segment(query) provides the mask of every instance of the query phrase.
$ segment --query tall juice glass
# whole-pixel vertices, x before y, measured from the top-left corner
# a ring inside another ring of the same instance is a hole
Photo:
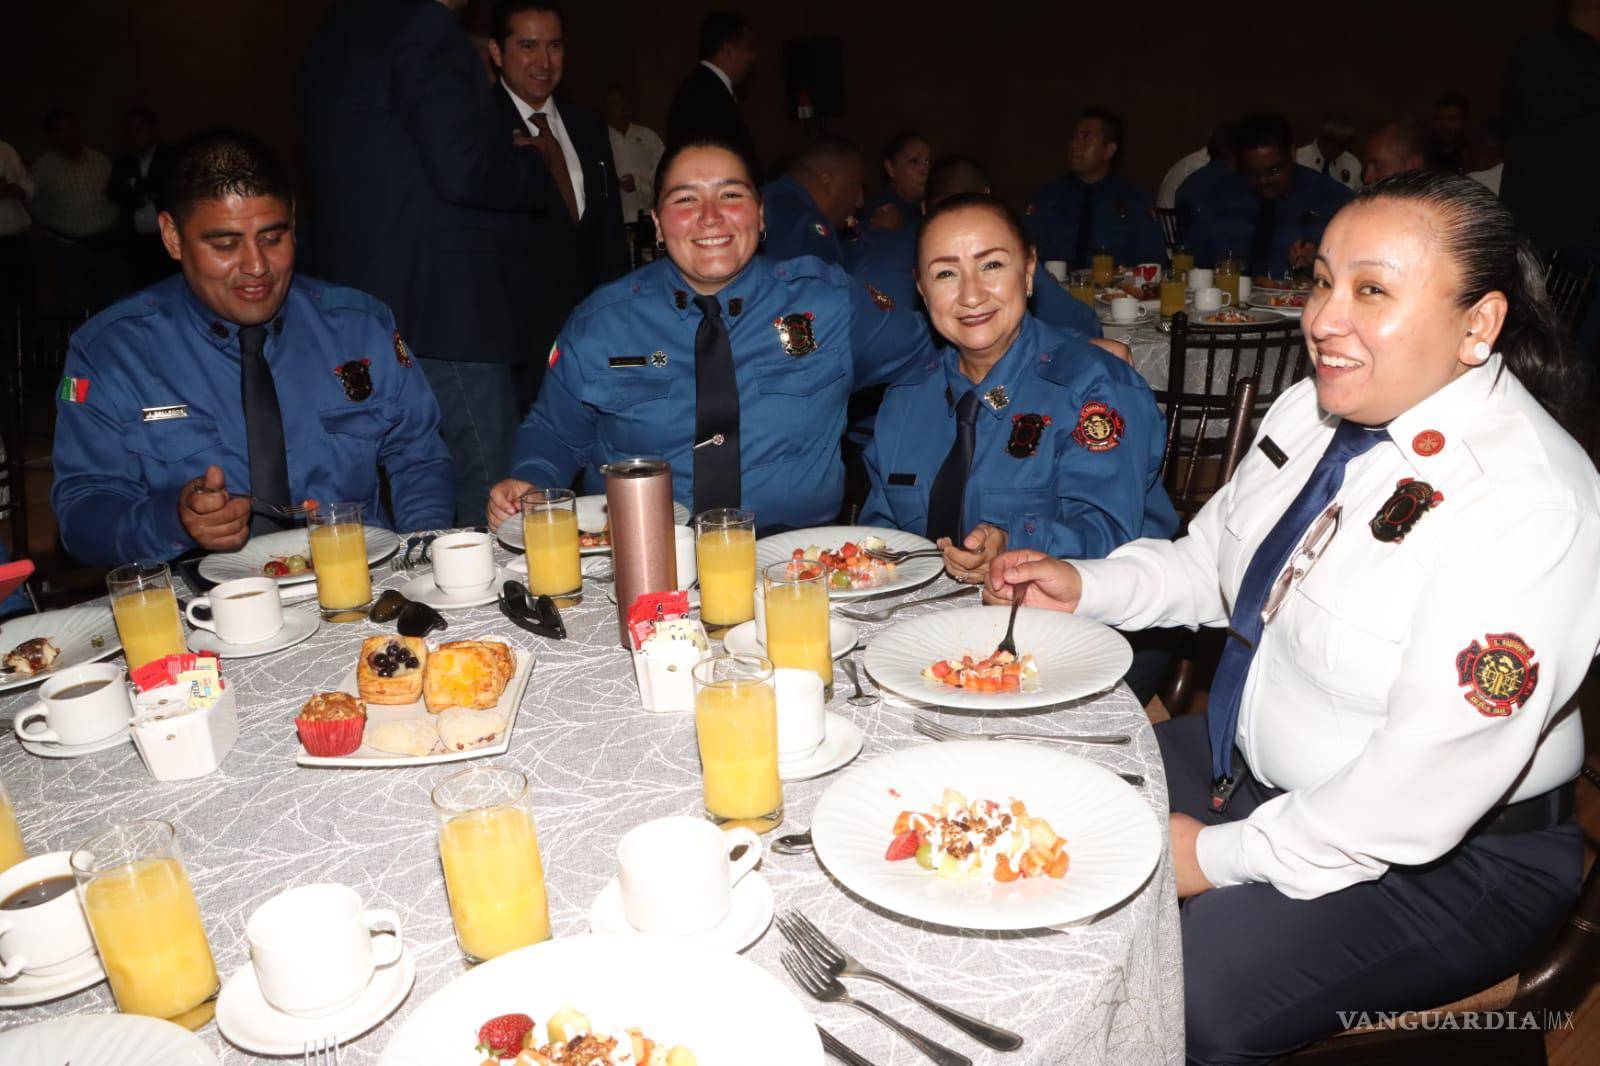
[[[319,503],[307,516],[310,546],[320,605],[325,621],[353,621],[365,618],[364,611],[372,602],[372,587],[360,503]]]
[[[1240,264],[1231,252],[1218,259],[1214,272],[1214,283],[1217,288],[1231,295],[1231,304],[1236,307],[1239,302],[1239,286]]]
[[[703,776],[705,809],[718,824],[737,824],[763,834],[777,827],[783,819],[783,794],[778,771],[776,706],[772,661],[762,657],[725,655],[700,661],[692,671],[696,694],[696,729]]]
[[[489,765],[452,774],[433,789],[431,796],[438,822],[439,846],[451,913],[459,945],[470,960],[480,962],[550,938],[551,932],[540,847],[530,805],[527,778],[517,770]]]
[[[1091,261],[1093,281],[1096,286],[1109,286],[1115,273],[1115,257],[1109,249],[1101,248],[1095,251]]]
[[[822,680],[826,691],[832,688],[833,666],[829,635],[827,572],[820,564],[791,560],[768,565],[763,572],[763,591],[766,620],[766,651],[774,667],[813,670]]]
[[[113,825],[73,850],[70,862],[88,921],[119,1010],[161,1018],[195,1029],[209,1021],[219,983],[213,957],[172,826],[163,820],[147,820]]]
[[[16,818],[14,808],[2,780],[0,780],[0,873],[25,859],[28,855]]]
[[[1075,271],[1069,276],[1068,289],[1069,294],[1094,308],[1096,301],[1096,290],[1092,274],[1087,271]]]
[[[171,654],[181,654],[187,651],[169,566],[161,562],[137,562],[111,570],[106,579],[114,617],[128,667],[131,671],[153,660]]]
[[[574,492],[564,489],[535,489],[520,497],[528,574],[528,587],[533,594],[553,596],[560,606],[574,605],[582,601],[582,578],[580,564],[579,529],[576,516]]]
[[[1188,272],[1194,268],[1195,264],[1193,251],[1188,246],[1176,245],[1171,250],[1171,269],[1180,275],[1182,280],[1187,281]]]
[[[1174,268],[1162,274],[1160,285],[1160,301],[1159,314],[1162,322],[1169,322],[1173,315],[1185,310],[1187,291],[1187,273]]]
[[[754,593],[756,580],[754,512],[746,510],[722,508],[705,511],[695,517],[696,557],[701,589],[701,619],[711,635],[717,636],[734,626],[754,618]]]

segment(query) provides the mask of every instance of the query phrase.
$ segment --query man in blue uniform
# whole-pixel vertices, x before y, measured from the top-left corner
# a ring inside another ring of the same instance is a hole
[[[1246,117],[1239,125],[1237,141],[1238,172],[1243,182],[1220,182],[1203,198],[1196,198],[1197,216],[1189,237],[1199,264],[1208,265],[1231,252],[1251,274],[1281,276],[1292,269],[1309,269],[1323,231],[1331,217],[1350,199],[1352,192],[1337,181],[1294,162],[1289,123],[1280,115],[1263,114]]]
[[[766,228],[760,253],[769,259],[784,260],[810,254],[829,264],[843,261],[839,232],[852,213],[861,205],[863,188],[863,158],[858,148],[843,138],[822,137],[795,156],[786,174],[762,187],[762,198]]]
[[[1037,190],[1027,207],[1025,221],[1041,261],[1066,260],[1071,270],[1088,268],[1097,249],[1110,249],[1118,264],[1164,261],[1165,251],[1161,230],[1152,215],[1150,199],[1143,190],[1114,170],[1123,136],[1122,120],[1108,111],[1089,109],[1077,120],[1069,144],[1069,173]]]
[[[97,314],[73,336],[58,397],[52,501],[66,549],[83,562],[109,567],[137,559],[168,559],[194,548],[227,552],[282,524],[251,503],[290,504],[307,499],[362,502],[369,520],[388,525],[379,501],[379,466],[389,474],[396,524],[404,530],[450,525],[452,510],[451,462],[439,433],[440,409],[386,307],[363,293],[294,276],[293,206],[287,175],[265,146],[239,133],[215,132],[195,138],[174,152],[159,220],[165,247],[183,271]]]

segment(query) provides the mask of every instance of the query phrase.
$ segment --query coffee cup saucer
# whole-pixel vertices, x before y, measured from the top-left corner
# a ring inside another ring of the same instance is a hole
[[[823,742],[815,751],[799,759],[786,760],[779,758],[779,774],[782,781],[789,782],[807,780],[836,770],[851,762],[860,752],[864,744],[864,737],[859,727],[847,717],[830,711],[825,713],[825,730]]]
[[[721,922],[707,931],[678,938],[684,941],[736,952],[745,950],[760,939],[772,922],[775,912],[775,903],[771,887],[758,870],[751,870],[732,887],[730,911]],[[628,934],[639,932],[628,921],[623,908],[620,880],[613,876],[597,896],[589,912],[589,930],[596,934]]]
[[[408,599],[423,603],[438,610],[462,609],[495,603],[504,582],[514,579],[514,575],[504,567],[496,567],[496,577],[489,588],[481,592],[460,594],[448,593],[438,587],[431,572],[413,578],[400,587],[400,593]]]
[[[751,620],[732,627],[722,637],[725,651],[730,654],[764,656],[766,652],[765,642],[759,638],[756,622]],[[830,654],[836,660],[849,654],[859,641],[859,631],[849,620],[830,615],[829,620]]]
[[[24,749],[35,756],[56,759],[74,759],[106,751],[131,742],[130,735],[126,729],[120,729],[116,732],[99,740],[83,744],[64,744],[56,742],[25,739],[19,735],[18,739]]]
[[[96,952],[90,950],[61,971],[45,975],[22,973],[10,981],[0,983],[0,1009],[33,1005],[76,993],[104,981],[106,977]]]
[[[225,659],[254,657],[270,654],[298,644],[310,638],[320,627],[321,621],[318,611],[298,610],[286,610],[282,627],[270,637],[255,642],[239,644],[226,641],[212,631],[193,629],[187,637],[187,646],[194,652],[211,651]]]
[[[322,1017],[307,1018],[278,1011],[263,998],[253,965],[247,962],[225,982],[216,1005],[216,1021],[221,1034],[233,1045],[256,1055],[299,1056],[309,1042],[328,1037],[343,1045],[375,1027],[395,1011],[408,995],[416,977],[415,960],[403,944],[400,956],[392,965],[376,969],[371,980],[353,1004]]]

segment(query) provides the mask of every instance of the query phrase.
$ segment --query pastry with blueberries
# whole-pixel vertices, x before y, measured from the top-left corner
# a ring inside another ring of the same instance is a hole
[[[422,695],[424,670],[429,656],[428,647],[422,638],[395,635],[370,637],[362,643],[357,671],[357,684],[360,697],[370,704],[385,705],[405,705],[417,701]]]

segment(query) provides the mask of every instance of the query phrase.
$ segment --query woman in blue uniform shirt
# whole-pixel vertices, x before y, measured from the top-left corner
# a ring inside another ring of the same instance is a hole
[[[933,206],[919,231],[916,281],[932,325],[950,345],[888,388],[866,456],[871,488],[861,521],[925,534],[944,549],[947,569],[957,580],[980,581],[991,559],[1009,547],[1030,547],[1054,555],[1084,553],[1097,558],[1133,538],[1170,536],[1178,521],[1159,479],[1165,425],[1147,385],[1131,368],[1075,335],[1058,332],[1027,313],[1037,258],[1016,216],[1003,203],[986,194],[962,194]]]
[[[915,132],[902,132],[894,137],[883,150],[882,165],[884,182],[879,191],[865,201],[862,214],[868,228],[892,230],[912,225],[921,220],[931,164],[931,146],[926,138]]]
[[[820,525],[836,517],[845,486],[840,446],[850,392],[891,378],[932,353],[928,332],[916,316],[887,306],[837,266],[807,255],[778,263],[756,255],[762,228],[762,207],[749,164],[730,144],[698,139],[673,148],[659,165],[654,219],[665,256],[596,291],[572,313],[552,350],[541,394],[518,432],[510,476],[492,488],[487,513],[492,528],[516,512],[518,497],[532,485],[566,487],[581,471],[585,492],[603,492],[602,464],[634,455],[662,456],[672,464],[675,498],[693,511],[732,506],[752,509],[760,531]]]

